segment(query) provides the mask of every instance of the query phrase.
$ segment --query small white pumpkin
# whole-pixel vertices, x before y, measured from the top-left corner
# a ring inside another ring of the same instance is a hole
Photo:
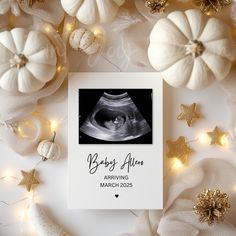
[[[50,140],[44,140],[39,143],[37,150],[39,154],[42,158],[43,161],[52,160],[58,159],[59,158],[61,154],[61,150],[59,144],[55,143],[55,141],[56,133],[54,132],[53,138]]]
[[[53,79],[56,72],[57,56],[55,50],[53,46],[49,40],[46,35],[41,32],[35,31],[29,31],[25,29],[21,28],[15,28],[10,31],[5,31],[0,33],[0,55],[1,53],[0,62],[0,87],[5,90],[11,92],[32,93],[37,91],[41,89],[45,84]]]
[[[101,46],[101,40],[97,37],[94,34],[94,33],[86,29],[82,28],[81,28],[73,31],[70,36],[69,42],[71,47],[76,50],[81,50],[87,54],[89,55],[97,52]]]
[[[62,5],[64,9],[68,14],[72,16],[76,16],[78,20],[84,24],[104,23],[112,21],[115,17],[118,11],[120,6],[126,1],[124,0],[61,0]]]
[[[205,87],[215,80],[219,81],[224,79],[230,71],[232,64],[232,62],[235,58],[235,49],[233,41],[231,37],[231,31],[228,26],[218,19],[214,18],[208,18],[198,10],[188,10],[184,12],[176,11],[171,13],[165,18],[160,19],[156,24],[153,29],[150,36],[150,44],[148,50],[148,54],[150,62],[155,69],[160,72],[165,81],[172,86],[175,87],[185,86],[190,89],[199,89]]]

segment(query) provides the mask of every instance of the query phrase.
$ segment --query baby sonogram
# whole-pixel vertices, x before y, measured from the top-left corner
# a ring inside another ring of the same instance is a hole
[[[120,142],[135,139],[144,135],[151,132],[151,128],[135,104],[127,92],[121,94],[115,95],[105,92],[103,94],[92,111],[88,116],[82,125],[80,131],[89,136],[96,139],[107,141],[116,142]]]

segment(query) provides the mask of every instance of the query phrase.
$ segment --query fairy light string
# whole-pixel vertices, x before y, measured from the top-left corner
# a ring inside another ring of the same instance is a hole
[[[35,202],[35,191],[33,187],[27,194],[27,196],[25,196],[17,200],[10,202],[11,201],[1,200],[0,198],[0,208],[5,207],[15,207],[19,205],[21,203],[25,203],[26,207],[20,209],[18,208],[17,207],[16,212],[17,218],[21,221],[19,222],[9,222],[11,223],[5,222],[6,223],[0,222],[0,228],[4,228],[12,226],[23,222],[26,218],[28,210],[31,204]],[[0,182],[4,184],[8,184],[13,182],[16,186],[18,186],[21,179],[18,174],[17,175],[14,171],[7,169],[9,170],[4,171],[2,176],[0,176]],[[50,127],[49,125],[50,133],[55,133],[57,130],[61,122],[55,119],[50,121]],[[34,166],[30,169],[35,170],[43,163],[43,160],[39,160],[33,165]],[[6,123],[3,122],[4,127]],[[3,123],[0,123],[1,126],[2,124]]]

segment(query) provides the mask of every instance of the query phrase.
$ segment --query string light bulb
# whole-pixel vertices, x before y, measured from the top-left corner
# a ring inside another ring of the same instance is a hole
[[[172,168],[175,170],[179,170],[183,169],[184,165],[181,161],[182,160],[178,160],[180,159],[176,157],[172,159]]]
[[[66,27],[67,31],[69,31],[69,32],[73,30],[73,24],[69,23],[65,25],[67,26]]]
[[[198,139],[200,143],[210,145],[211,140],[209,136],[209,134],[208,136],[206,132],[203,132],[198,135]]]
[[[59,126],[59,121],[55,120],[51,120],[50,123],[51,131],[52,133],[56,132]]]
[[[57,68],[57,72],[60,73],[62,70],[62,66],[58,66]]]
[[[26,215],[26,210],[24,209],[18,209],[17,212],[17,217],[21,219],[22,220],[24,220],[25,219],[27,214]]]
[[[221,145],[224,147],[228,147],[229,144],[227,135],[223,135],[220,140]]]
[[[46,33],[50,33],[51,31],[51,27],[48,25],[46,25],[44,29]]]
[[[2,180],[3,179],[8,182],[11,181],[11,180],[16,178],[16,176],[15,178],[12,170],[5,170],[3,174]]]

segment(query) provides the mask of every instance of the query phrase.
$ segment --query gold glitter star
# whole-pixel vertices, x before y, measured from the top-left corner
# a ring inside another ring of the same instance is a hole
[[[177,119],[180,120],[186,120],[187,123],[189,127],[192,126],[193,120],[196,119],[200,118],[196,111],[197,108],[197,104],[195,103],[192,104],[188,106],[188,105],[181,104],[180,109],[181,107],[182,112],[178,115]]]
[[[188,145],[185,139],[185,137],[181,136],[175,141],[173,141],[167,140],[167,144],[169,149],[169,153],[168,151],[167,156],[169,158],[177,158],[183,163],[185,163],[189,157],[193,152],[193,151]]]
[[[212,132],[207,132],[207,135],[210,137],[211,141],[210,145],[214,145],[215,144],[221,146],[223,145],[222,142],[223,137],[227,135],[228,134],[222,131],[216,126]]]
[[[21,170],[21,173],[23,178],[20,182],[19,185],[21,185],[25,186],[28,192],[30,192],[32,188],[33,185],[38,185],[39,183],[39,182],[35,176],[36,172],[36,170],[34,169],[28,172]]]

